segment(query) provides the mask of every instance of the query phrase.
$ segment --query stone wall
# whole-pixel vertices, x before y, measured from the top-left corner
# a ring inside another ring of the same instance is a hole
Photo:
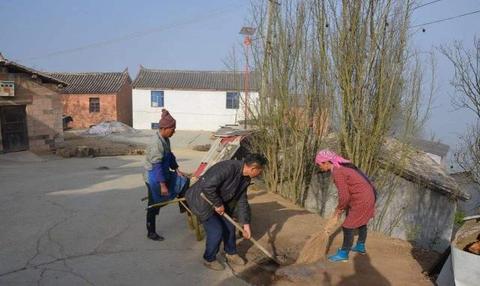
[[[4,97],[0,98],[0,105],[6,106],[11,105],[26,105],[27,126],[29,145],[29,149],[34,150],[53,150],[63,142],[62,113],[62,108],[59,91],[56,85],[44,83],[38,77],[23,73],[9,73],[4,70],[0,74],[0,80],[11,80],[15,81],[15,97]]]
[[[376,206],[376,218],[369,223],[369,230],[378,224],[378,230],[390,236],[406,240],[419,247],[440,251],[448,247],[451,238],[457,202],[444,195],[413,183],[397,176],[392,176],[392,185],[384,188],[385,191],[380,190]],[[326,217],[330,215],[336,206],[338,197],[336,189],[330,178],[329,174],[319,174],[315,175],[305,199],[305,208]]]

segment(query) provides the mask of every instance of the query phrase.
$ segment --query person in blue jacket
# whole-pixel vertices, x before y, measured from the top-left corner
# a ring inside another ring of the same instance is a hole
[[[148,191],[148,204],[149,206],[157,203],[173,199],[181,194],[188,186],[188,181],[179,169],[176,159],[171,150],[169,138],[175,133],[176,121],[165,108],[163,109],[159,125],[159,129],[153,138],[151,144],[147,147],[144,168],[144,178]],[[146,220],[147,236],[150,240],[161,241],[165,239],[156,233],[156,217],[159,213],[159,207],[147,208]]]

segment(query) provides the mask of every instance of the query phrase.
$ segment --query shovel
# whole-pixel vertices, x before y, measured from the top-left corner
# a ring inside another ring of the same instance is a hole
[[[281,261],[269,252],[256,240],[252,237],[250,237],[250,241],[260,250],[269,258],[274,262],[279,265],[282,265],[283,262]],[[244,231],[242,227],[236,222],[226,213],[225,212],[222,216],[224,217],[231,223],[240,231],[244,234]],[[201,192],[201,197],[213,207],[213,203],[202,193]]]

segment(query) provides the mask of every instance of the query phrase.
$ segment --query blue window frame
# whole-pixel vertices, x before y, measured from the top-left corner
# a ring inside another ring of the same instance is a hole
[[[238,92],[227,92],[226,95],[226,108],[229,109],[238,109],[239,107],[239,103],[240,93]]]
[[[159,129],[159,123],[157,122],[152,122],[151,125],[151,129]]]
[[[151,91],[151,107],[164,107],[164,91]]]

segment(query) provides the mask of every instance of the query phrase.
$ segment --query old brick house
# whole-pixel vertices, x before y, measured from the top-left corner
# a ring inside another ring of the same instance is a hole
[[[101,72],[79,73],[50,73],[48,74],[68,84],[62,91],[63,115],[73,116],[73,121],[68,125],[73,128],[86,128],[104,121],[119,121],[131,126],[132,124],[132,95],[131,80],[127,69],[122,72]]]
[[[56,148],[59,143],[63,142],[62,115],[62,106],[60,96],[60,92],[62,87],[66,86],[66,83],[49,75],[5,59],[0,53],[0,152],[8,152],[21,151],[29,149],[34,150],[52,150]]]

